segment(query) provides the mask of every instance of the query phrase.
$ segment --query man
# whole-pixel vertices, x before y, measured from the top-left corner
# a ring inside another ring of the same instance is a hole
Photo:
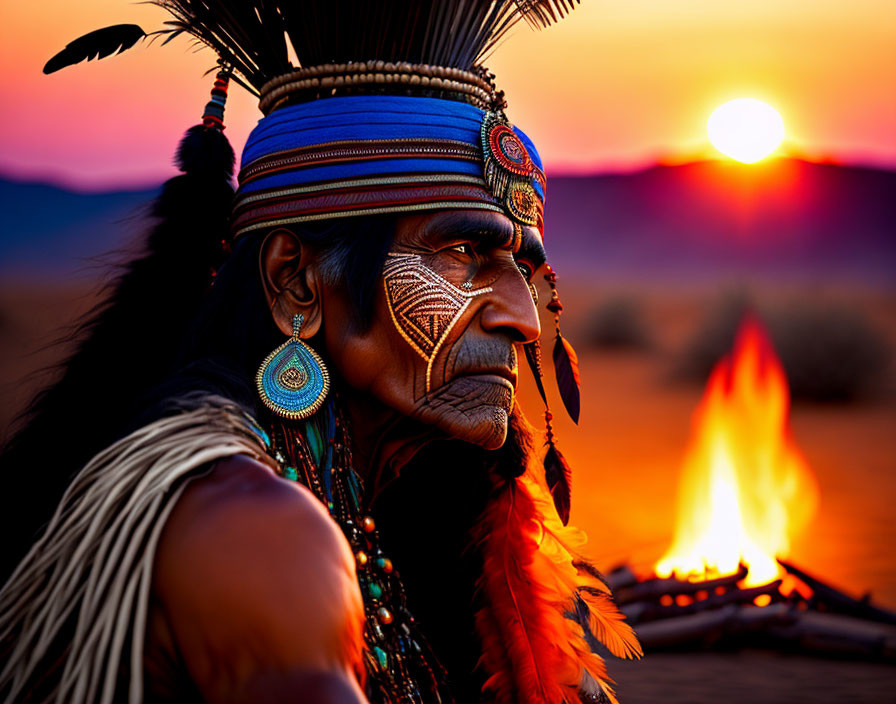
[[[28,463],[66,424],[76,465],[56,474],[66,488],[55,512],[0,594],[0,631],[7,662],[0,675],[0,692],[13,700],[114,701],[208,700],[214,702],[561,702],[613,700],[603,662],[588,646],[595,636],[621,657],[641,653],[597,572],[582,558],[580,534],[564,525],[568,517],[568,473],[549,433],[545,468],[537,458],[532,433],[514,399],[521,350],[540,376],[535,275],[543,267],[544,177],[535,148],[503,115],[503,100],[478,62],[517,18],[548,24],[566,3],[228,3],[163,2],[175,16],[172,32],[188,32],[217,50],[222,65],[202,125],[190,130],[177,155],[184,175],[165,184],[149,254],[128,272],[59,383],[35,408],[31,423],[6,453],[4,470],[20,482],[19,497],[43,490]],[[245,145],[232,213],[226,189],[233,157],[221,134],[224,98],[230,77],[258,91],[264,116]],[[136,43],[143,31],[120,24],[78,39],[47,64],[52,69]],[[571,408],[575,363],[557,331],[561,388]],[[85,409],[87,389],[102,390],[104,398]],[[303,66],[289,65],[284,32]],[[215,249],[225,227],[227,256]],[[216,268],[210,288],[199,271]],[[560,310],[551,272],[553,313]]]

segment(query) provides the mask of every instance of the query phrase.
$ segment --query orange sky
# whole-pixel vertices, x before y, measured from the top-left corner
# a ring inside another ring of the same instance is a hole
[[[522,25],[488,63],[509,97],[509,116],[535,138],[550,173],[635,168],[658,160],[677,161],[711,154],[705,135],[705,120],[714,107],[733,97],[750,96],[766,100],[782,112],[788,133],[785,152],[896,168],[896,1],[880,0],[762,0],[722,2],[718,0],[583,0],[582,6],[560,24],[536,34]],[[188,40],[176,40],[166,47],[139,46],[122,56],[72,67],[47,78],[40,73],[44,62],[70,40],[93,29],[118,22],[136,22],[148,30],[159,27],[166,14],[158,8],[115,0],[44,0],[39,3],[4,2],[0,12],[0,65],[4,78],[0,136],[0,173],[29,177],[48,177],[87,189],[154,184],[171,173],[171,155],[181,132],[199,119],[212,79],[201,74],[215,62],[209,50],[193,53]],[[238,149],[259,115],[252,98],[235,88],[228,103],[228,135]]]

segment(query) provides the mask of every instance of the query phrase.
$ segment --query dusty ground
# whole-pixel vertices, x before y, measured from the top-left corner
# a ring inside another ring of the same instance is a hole
[[[615,663],[611,672],[617,682],[617,692],[623,704],[892,704],[896,690],[896,667],[880,664],[820,660],[816,658],[753,651],[738,653],[664,654],[648,655],[643,661]]]
[[[669,382],[670,358],[701,318],[715,291],[698,289],[672,292],[630,286],[626,289],[642,299],[658,347],[651,353],[610,354],[578,344],[584,388],[580,427],[561,418],[559,401],[552,390],[560,446],[575,470],[572,521],[589,532],[593,556],[605,570],[623,561],[647,571],[666,547],[672,530],[677,469],[689,434],[690,419],[702,389]],[[896,386],[891,374],[874,400],[846,405],[796,405],[792,414],[793,435],[816,474],[821,490],[821,507],[806,533],[795,542],[791,560],[856,595],[870,590],[882,604],[896,609],[896,520],[892,517],[896,496]],[[613,663],[624,704],[727,703],[896,702],[896,668],[884,665],[835,661],[759,652],[736,653],[651,654],[641,663]],[[42,378],[27,375],[58,358],[59,349],[42,349],[59,334],[60,328],[93,303],[88,286],[39,290],[0,288],[0,429],[4,428]],[[566,333],[574,341],[592,306],[613,291],[566,285],[562,292],[567,308]],[[896,299],[881,294],[835,293],[867,311],[896,340]],[[522,400],[533,421],[538,421],[540,403],[529,381],[523,381]]]

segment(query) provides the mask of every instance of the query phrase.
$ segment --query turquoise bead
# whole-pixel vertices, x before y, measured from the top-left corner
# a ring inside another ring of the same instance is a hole
[[[388,659],[387,655],[383,649],[378,646],[374,646],[372,650],[381,669],[386,669],[388,665]]]
[[[284,477],[290,480],[297,481],[298,477],[297,469],[296,468],[288,466],[284,468]]]
[[[379,599],[383,593],[383,589],[379,584],[375,583],[370,583],[368,586],[368,591],[371,597],[375,599]]]

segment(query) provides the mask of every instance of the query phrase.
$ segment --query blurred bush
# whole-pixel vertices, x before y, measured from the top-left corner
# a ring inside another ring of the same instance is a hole
[[[593,346],[606,349],[643,351],[651,348],[654,345],[645,320],[642,306],[635,298],[625,295],[617,295],[609,298],[597,307],[589,318],[586,329],[586,342]]]
[[[755,309],[747,292],[739,289],[727,291],[711,305],[675,360],[675,371],[677,376],[686,380],[704,383],[715,363],[731,350],[739,325],[745,314]]]
[[[768,331],[787,375],[793,398],[816,401],[848,401],[869,394],[881,383],[892,358],[892,349],[884,334],[858,309],[841,304],[803,301],[775,306],[754,306],[745,292],[737,291],[726,294],[713,309],[709,311],[681,353],[677,366],[678,373],[688,379],[703,383],[717,361],[731,350],[736,333],[743,316],[750,311],[755,312]]]

